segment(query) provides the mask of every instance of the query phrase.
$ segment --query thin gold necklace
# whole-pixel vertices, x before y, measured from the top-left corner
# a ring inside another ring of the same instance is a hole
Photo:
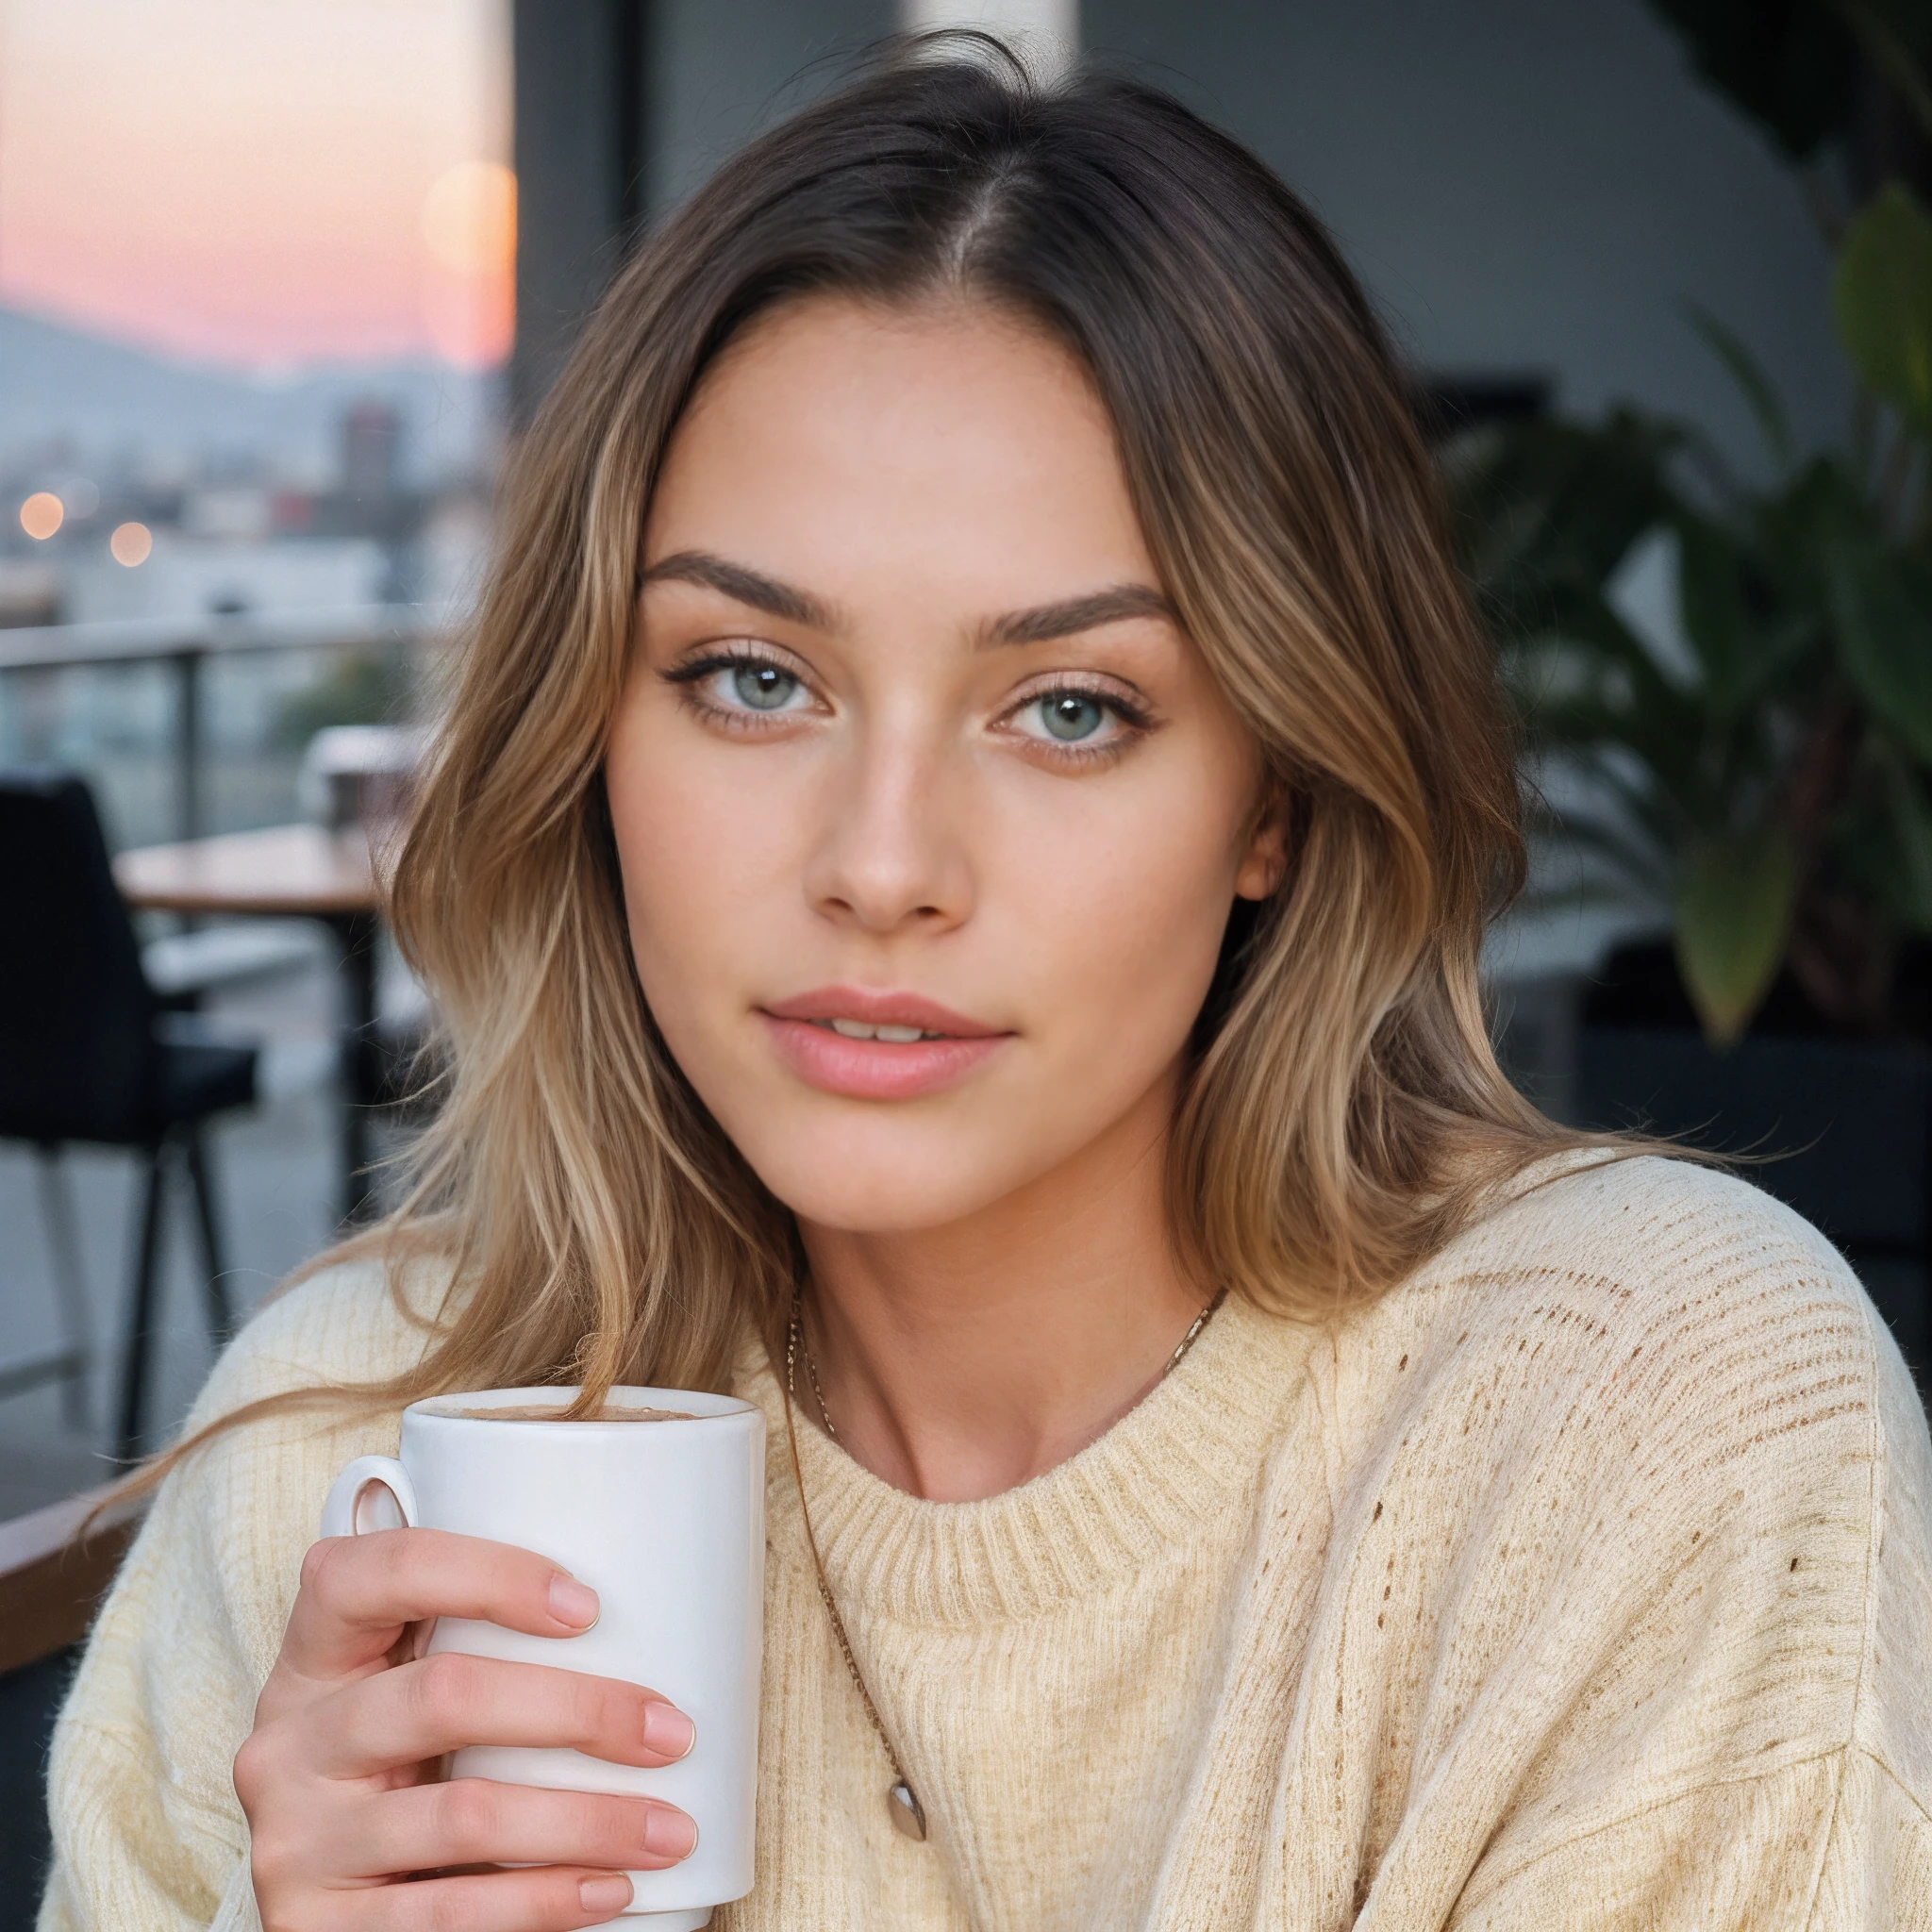
[[[887,1794],[889,1813],[896,1831],[918,1842],[927,1838],[927,1819],[862,1675],[829,1584],[809,1515],[793,1420],[797,1363],[802,1356],[824,1431],[835,1442],[839,1438],[825,1403],[816,1363],[805,1337],[802,1310],[802,1286],[794,1286],[786,1347],[785,1417],[790,1453],[808,1545],[813,1561],[818,1590],[849,1674],[894,1776]],[[1163,1365],[1158,1380],[1164,1380],[1183,1359],[1228,1292],[1224,1285],[1202,1309]]]

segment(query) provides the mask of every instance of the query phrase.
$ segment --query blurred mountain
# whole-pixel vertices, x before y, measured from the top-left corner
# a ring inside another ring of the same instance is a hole
[[[174,359],[0,306],[0,467],[12,469],[40,458],[100,469],[259,470],[277,478],[331,486],[341,473],[343,418],[354,404],[389,403],[401,417],[400,482],[424,489],[489,466],[501,379],[426,358],[306,366],[286,375],[263,376]]]

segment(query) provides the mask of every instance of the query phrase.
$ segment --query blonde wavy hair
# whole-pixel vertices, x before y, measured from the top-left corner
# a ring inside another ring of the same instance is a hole
[[[1437,486],[1396,363],[1372,308],[1317,221],[1253,156],[1156,91],[1094,77],[1042,91],[999,62],[924,51],[888,64],[745,148],[636,253],[604,300],[509,468],[496,560],[393,883],[394,931],[437,1000],[445,1031],[438,1114],[415,1151],[407,1200],[385,1223],[313,1265],[358,1251],[438,1260],[459,1285],[409,1372],[352,1394],[386,1406],[461,1388],[580,1382],[587,1407],[616,1380],[722,1388],[750,1324],[774,1335],[801,1265],[794,1226],[714,1123],[667,1051],[642,997],[629,949],[600,765],[633,648],[646,511],[670,437],[710,360],[751,317],[812,293],[894,304],[965,297],[1024,316],[1077,355],[1108,408],[1148,545],[1183,625],[1264,752],[1266,808],[1284,817],[1291,864],[1272,899],[1234,909],[1171,1141],[1171,1219],[1198,1274],[1282,1312],[1315,1318],[1381,1293],[1448,1241],[1491,1186],[1578,1138],[1538,1115],[1498,1071],[1477,990],[1485,923],[1520,885],[1524,860],[1511,741],[1487,648],[1446,544]]]

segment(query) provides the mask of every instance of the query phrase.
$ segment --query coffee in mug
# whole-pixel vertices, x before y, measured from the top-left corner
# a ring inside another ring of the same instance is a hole
[[[452,1418],[493,1421],[553,1422],[582,1423],[690,1421],[697,1419],[691,1411],[621,1405],[607,1401],[595,1410],[582,1415],[570,1414],[567,1407],[560,1404],[465,1407],[430,1404],[430,1412]]]
[[[323,1536],[418,1524],[519,1545],[549,1558],[597,1591],[602,1611],[593,1628],[571,1638],[539,1638],[475,1620],[439,1619],[427,1648],[565,1668],[649,1686],[692,1719],[696,1739],[685,1759],[655,1770],[617,1765],[570,1750],[476,1746],[456,1753],[450,1774],[563,1789],[653,1796],[678,1806],[698,1824],[698,1844],[690,1857],[667,1871],[629,1873],[635,1894],[625,1915],[649,1920],[654,1932],[691,1932],[708,1924],[713,1907],[741,1897],[752,1888],[764,1558],[764,1418],[748,1403],[699,1391],[617,1387],[591,1419],[564,1415],[575,1389],[525,1388],[448,1395],[412,1404],[403,1412],[399,1457],[359,1457],[341,1473],[324,1507]]]

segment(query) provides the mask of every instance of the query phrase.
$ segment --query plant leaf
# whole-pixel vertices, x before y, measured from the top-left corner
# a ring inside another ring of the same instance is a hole
[[[1901,740],[1921,762],[1932,764],[1932,569],[1922,558],[1842,541],[1834,546],[1830,561],[1830,590],[1841,659],[1846,673],[1880,723]]]
[[[1668,515],[1673,504],[1665,468],[1684,439],[1677,426],[1619,409],[1599,426],[1538,422],[1491,432],[1463,450],[1448,470],[1457,527],[1466,563],[1481,588],[1487,610],[1506,636],[1547,627],[1553,599],[1594,592],[1638,536]]]
[[[1680,858],[1674,897],[1676,958],[1685,985],[1711,1044],[1722,1049],[1736,1043],[1767,993],[1786,952],[1796,891],[1797,867],[1791,848],[1781,833],[1767,829],[1749,834],[1719,836],[1690,844]]]
[[[1701,667],[1704,682],[1717,709],[1728,712],[1741,695],[1759,655],[1746,581],[1746,563],[1740,545],[1729,532],[1707,520],[1685,514],[1678,523],[1678,579],[1682,625]]]
[[[1865,0],[1840,0],[1840,7],[1873,62],[1927,135],[1932,133],[1932,92],[1924,69],[1898,29],[1900,23],[1887,20],[1883,14],[1899,8],[1881,9]],[[1925,40],[1923,10],[1915,6],[1908,8],[1908,16],[1918,24],[1921,43]]]
[[[1879,739],[1873,749],[1897,858],[1897,871],[1891,881],[1894,909],[1907,927],[1921,933],[1932,932],[1932,811],[1923,788],[1905,758],[1890,743]]]
[[[1690,324],[1725,366],[1751,407],[1771,455],[1781,469],[1790,470],[1796,460],[1796,446],[1785,410],[1768,376],[1737,336],[1701,307],[1692,303],[1687,310]]]
[[[1803,162],[1851,125],[1857,99],[1857,49],[1846,27],[1826,6],[1767,5],[1765,0],[1650,0],[1652,9],[1675,28],[1687,43],[1701,77],[1765,128],[1793,161]]]
[[[1848,227],[1833,277],[1832,304],[1840,338],[1862,383],[1923,431],[1932,431],[1932,215],[1907,187],[1892,181],[1873,199]]]
[[[1655,895],[1669,873],[1667,865],[1639,839],[1598,822],[1569,815],[1561,820],[1553,838],[1569,845],[1576,857],[1600,857],[1624,877],[1624,896],[1631,896],[1633,892]]]

